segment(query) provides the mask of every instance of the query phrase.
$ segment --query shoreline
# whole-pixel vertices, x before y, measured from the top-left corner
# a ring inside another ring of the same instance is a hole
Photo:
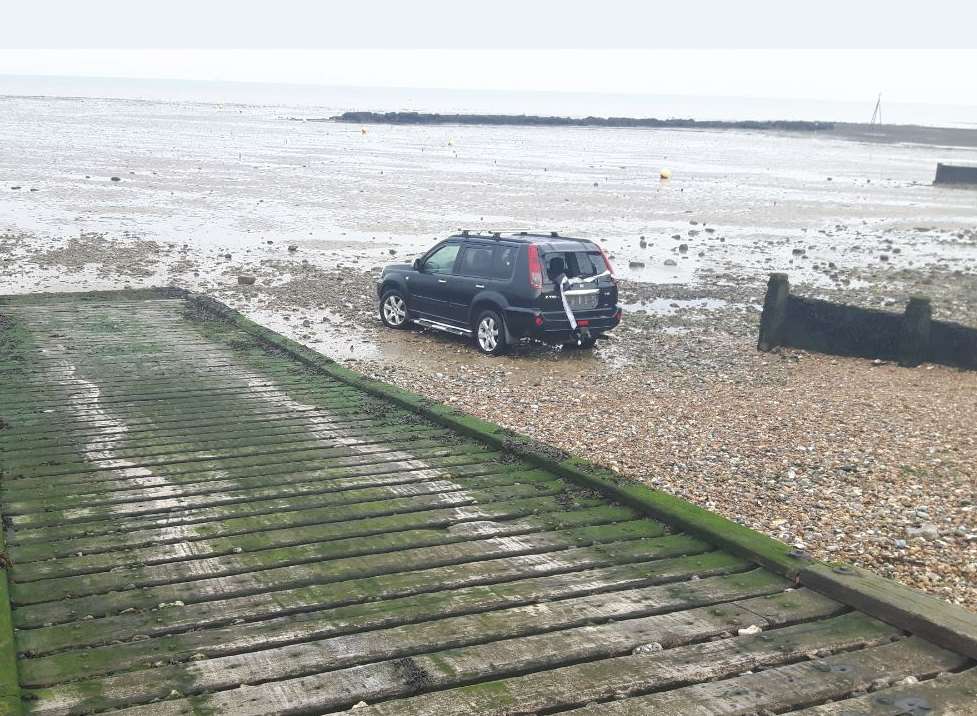
[[[723,130],[786,132],[880,144],[912,143],[921,145],[971,148],[977,146],[977,128],[912,124],[891,124],[877,125],[839,121],[811,120],[698,120],[691,118],[572,117],[568,116],[467,114],[400,112],[349,111],[330,117],[283,116],[279,118],[298,122],[327,123],[399,124],[404,125],[568,127],[659,129]],[[232,108],[257,107],[277,107],[274,103],[261,102],[182,100],[101,96],[0,93],[0,100],[50,100],[63,101],[134,102],[142,104],[178,104]],[[408,121],[402,118],[392,122],[385,118],[391,115],[414,115],[439,118],[435,120]],[[509,120],[492,122],[492,118]]]

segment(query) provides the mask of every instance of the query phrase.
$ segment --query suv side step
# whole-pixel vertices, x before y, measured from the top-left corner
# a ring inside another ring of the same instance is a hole
[[[419,325],[440,330],[462,336],[469,336],[473,334],[471,330],[456,326],[438,322],[422,318],[418,319],[413,319],[413,322]]]

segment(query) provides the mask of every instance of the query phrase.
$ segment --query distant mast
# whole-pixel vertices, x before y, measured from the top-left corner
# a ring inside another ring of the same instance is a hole
[[[881,93],[879,93],[875,107],[873,113],[871,121],[871,125],[875,125],[878,124],[881,128],[882,122],[881,95]]]

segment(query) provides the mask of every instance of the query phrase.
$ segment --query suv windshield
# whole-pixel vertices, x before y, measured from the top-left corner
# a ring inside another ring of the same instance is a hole
[[[561,273],[565,273],[568,278],[584,278],[600,274],[607,270],[607,266],[602,254],[598,251],[568,251],[564,252],[546,252],[542,257],[549,279],[553,280]]]

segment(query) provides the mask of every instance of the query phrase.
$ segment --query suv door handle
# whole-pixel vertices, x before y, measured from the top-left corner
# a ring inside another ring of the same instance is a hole
[[[438,279],[437,281],[442,284],[447,283],[447,280],[445,279]]]
[[[474,287],[479,289],[483,289],[486,287],[482,284],[475,284]]]

